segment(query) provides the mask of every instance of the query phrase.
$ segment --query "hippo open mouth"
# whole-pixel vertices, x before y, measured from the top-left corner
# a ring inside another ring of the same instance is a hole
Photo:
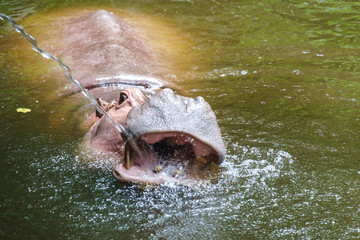
[[[222,140],[220,131],[216,122],[215,116],[210,107],[201,97],[194,99],[176,95],[171,90],[166,90],[158,93],[153,96],[146,102],[133,108],[129,113],[126,120],[125,128],[132,134],[133,138],[132,142],[127,142],[124,151],[124,157],[116,166],[113,172],[114,177],[119,180],[143,183],[151,183],[174,182],[184,181],[197,175],[200,170],[211,164],[220,164],[224,158],[224,146]]]
[[[199,174],[200,169],[204,169],[213,163],[218,164],[221,160],[215,150],[191,135],[180,132],[164,132],[162,133],[150,133],[138,138],[131,144],[127,143],[125,147],[124,159],[117,164],[113,172],[114,177],[119,180],[143,183],[177,182],[187,180]]]
[[[194,99],[177,95],[171,90],[163,90],[156,93],[146,100],[141,97],[142,93],[139,89],[132,89],[121,92],[119,103],[109,107],[108,113],[117,121],[122,124],[130,134],[130,140],[122,139],[107,123],[107,119],[101,118],[91,129],[91,146],[101,150],[117,152],[120,158],[113,171],[113,175],[117,180],[129,182],[146,183],[181,182],[196,178],[203,169],[213,164],[219,164],[223,161],[225,151],[219,127],[216,122],[216,118],[209,105],[200,97]]]

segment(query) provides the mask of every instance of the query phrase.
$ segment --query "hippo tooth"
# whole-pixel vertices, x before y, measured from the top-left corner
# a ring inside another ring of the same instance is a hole
[[[134,163],[133,160],[133,152],[131,148],[129,143],[126,143],[125,148],[125,168],[128,170],[132,167]]]
[[[180,171],[179,170],[175,170],[174,175],[173,173],[173,177],[177,177],[179,175]]]
[[[158,172],[162,171],[163,167],[160,165],[156,166],[156,167],[154,171],[154,173],[160,173]]]
[[[204,157],[200,156],[196,156],[195,160],[201,164],[204,165],[209,161]]]

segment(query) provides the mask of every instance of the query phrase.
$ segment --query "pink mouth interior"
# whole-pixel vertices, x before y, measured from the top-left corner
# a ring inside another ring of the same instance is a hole
[[[191,135],[179,132],[166,132],[162,133],[150,133],[136,139],[132,145],[136,145],[140,153],[135,152],[132,146],[131,153],[133,162],[131,168],[127,169],[124,159],[116,165],[113,174],[117,180],[141,183],[151,183],[178,182],[186,179],[193,178],[196,173],[199,169],[199,158],[201,163],[201,167],[204,167],[212,162],[218,162],[219,157],[216,151],[211,147]]]

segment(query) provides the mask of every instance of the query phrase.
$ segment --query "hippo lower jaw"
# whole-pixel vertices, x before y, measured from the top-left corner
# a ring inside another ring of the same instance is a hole
[[[157,183],[180,183],[193,182],[198,176],[199,169],[203,170],[207,168],[213,163],[219,163],[220,160],[216,150],[189,134],[181,132],[163,132],[159,133],[149,133],[137,138],[131,143],[127,143],[125,149],[124,157],[115,167],[113,171],[114,177],[120,181],[142,183],[150,184]]]

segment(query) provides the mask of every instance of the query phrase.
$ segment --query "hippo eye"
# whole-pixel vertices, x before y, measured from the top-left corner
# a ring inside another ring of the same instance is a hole
[[[128,96],[126,94],[122,93],[120,93],[119,101],[119,105],[123,103],[127,98],[128,100]]]

